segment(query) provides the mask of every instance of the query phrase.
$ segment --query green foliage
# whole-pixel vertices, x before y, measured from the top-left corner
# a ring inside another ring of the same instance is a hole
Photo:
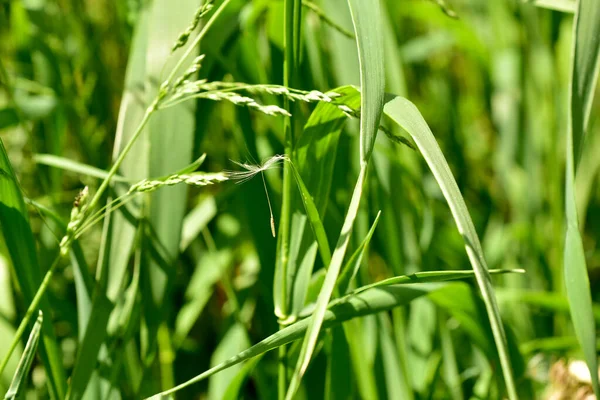
[[[600,212],[597,80],[600,66],[600,7],[596,0],[466,1],[323,0],[107,1],[9,1],[0,8],[0,307],[0,394],[7,398],[94,399],[121,398],[399,399],[530,399],[598,394],[598,324],[600,320],[600,254],[596,248]],[[585,364],[593,375],[588,381],[569,372]]]

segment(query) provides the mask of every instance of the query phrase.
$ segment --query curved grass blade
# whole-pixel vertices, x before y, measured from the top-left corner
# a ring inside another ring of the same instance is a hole
[[[455,270],[453,271],[428,271],[418,272],[408,275],[398,276],[376,282],[362,287],[352,292],[353,293],[359,293],[362,291],[375,287],[379,287],[394,284],[404,284],[419,283],[438,282],[452,280],[472,278],[476,274],[471,270]],[[490,275],[495,274],[518,273],[525,273],[525,270],[521,269],[493,269],[488,271]]]
[[[596,396],[600,398],[600,383],[598,377],[598,363],[596,349],[596,337],[589,280],[583,244],[579,228],[575,192],[575,174],[582,150],[591,109],[594,91],[600,67],[600,22],[600,4],[593,0],[581,0],[575,16],[572,61],[572,74],[570,88],[569,124],[567,133],[565,195],[566,231],[564,256],[564,276],[572,319],[576,335],[582,347],[585,359],[591,372],[592,384]]]
[[[416,143],[442,191],[465,243],[465,247],[476,277],[487,310],[499,355],[508,395],[511,400],[518,398],[506,342],[506,337],[499,311],[494,295],[490,277],[479,239],[463,198],[462,197],[451,171],[429,127],[414,104],[402,97],[397,97],[385,104],[384,111],[391,119],[408,132]]]
[[[30,334],[29,338],[22,356],[20,360],[16,371],[10,386],[5,396],[5,400],[13,400],[18,397],[22,386],[28,374],[35,356],[37,349],[40,337],[43,318],[43,314],[40,309],[38,316]]]
[[[431,284],[427,285],[392,285],[381,288],[373,288],[356,295],[350,295],[335,301],[335,304],[328,308],[323,319],[323,328],[329,328],[351,319],[373,314],[406,304],[417,298],[444,287],[444,284]],[[284,328],[246,350],[184,383],[173,388],[150,397],[157,400],[198,382],[232,366],[288,343],[301,338],[308,329],[311,318],[306,318]]]

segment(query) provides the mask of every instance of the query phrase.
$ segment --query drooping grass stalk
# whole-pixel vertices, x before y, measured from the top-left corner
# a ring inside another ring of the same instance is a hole
[[[102,182],[95,194],[82,212],[83,214],[80,218],[79,226],[85,223],[90,216],[90,212],[97,206],[104,193],[110,184],[111,179],[115,176],[119,168],[128,154],[132,147],[143,131],[153,113],[157,111],[161,100],[165,95],[167,89],[181,66],[189,56],[193,50],[204,37],[210,28],[231,0],[224,0],[205,25],[171,71],[168,77],[162,85],[155,98],[147,109],[141,121],[130,139]],[[56,269],[60,263],[61,259],[67,255],[71,244],[75,238],[76,228],[67,233],[61,242],[61,250],[59,255],[55,260],[46,274],[15,334],[9,349],[0,365],[0,375],[1,375],[32,317],[37,309],[42,298]]]

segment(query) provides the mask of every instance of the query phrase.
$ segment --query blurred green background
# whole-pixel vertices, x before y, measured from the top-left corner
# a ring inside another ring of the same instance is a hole
[[[471,213],[490,268],[524,268],[527,273],[494,277],[501,312],[523,356],[523,398],[545,398],[551,385],[549,372],[557,359],[582,359],[568,312],[562,272],[565,144],[573,14],[514,0],[449,0],[446,13],[436,2],[421,0],[383,0],[386,91],[407,97],[417,105],[441,146]],[[109,328],[84,398],[140,398],[184,381],[277,331],[277,320],[272,311],[276,240],[270,236],[268,203],[259,177],[244,184],[225,183],[204,188],[165,188],[138,207],[151,207],[142,220],[131,223],[131,215],[116,213],[104,229],[113,230],[112,243],[103,242],[102,223],[87,233],[77,244],[89,276],[82,276],[74,262],[60,267],[46,292],[52,308],[51,317],[68,377],[73,372],[87,317],[80,284],[92,288],[103,263],[116,270],[109,275],[107,295],[114,307],[133,307],[125,324],[105,316]],[[97,189],[99,179],[52,166],[52,155],[109,170],[115,152],[139,121],[146,103],[166,75],[163,64],[175,62],[166,49],[190,22],[198,1],[4,0],[0,4],[0,135],[27,200],[41,269],[47,270],[55,257],[75,197],[85,184]],[[395,144],[379,134],[367,188],[350,248],[358,247],[379,209],[383,213],[358,278],[362,284],[419,271],[470,268],[462,241],[441,192],[418,152]],[[425,297],[389,314],[363,318],[358,327],[363,334],[366,363],[375,377],[379,398],[396,398],[391,372],[407,367],[408,391],[417,399],[494,398],[500,396],[494,386],[498,372],[452,303],[463,294],[457,292],[435,302]],[[174,172],[206,153],[202,170],[217,171],[239,168],[229,160],[258,162],[283,151],[283,120],[226,103],[198,100],[160,113],[118,173],[133,181]],[[283,84],[283,0],[233,0],[202,41],[198,54],[206,54],[199,77],[209,80]],[[342,85],[360,84],[356,42],[306,6],[302,15],[301,68],[293,88],[326,91]],[[600,165],[599,102],[592,109],[588,135],[577,176],[576,195],[597,321],[600,317],[600,253],[596,242],[600,234],[600,203],[598,173]],[[269,353],[252,369],[238,366],[181,392],[179,398],[276,398],[277,355]],[[337,238],[358,169],[358,123],[349,120],[340,136],[329,198],[323,221],[331,244]],[[347,355],[330,361],[327,354],[347,353],[340,329],[328,336],[308,371],[299,398],[359,398],[358,386],[351,378],[344,390],[327,391],[326,372],[330,362],[339,362],[340,376],[353,376]],[[15,278],[5,247],[0,247],[0,356],[4,353],[28,304]],[[346,0],[319,0],[314,2],[335,24],[353,32]],[[281,207],[281,169],[265,173],[276,221]],[[35,363],[27,398],[47,398],[43,364]],[[301,128],[315,106],[296,103],[294,116]],[[18,357],[0,377],[1,394],[8,388]],[[384,355],[390,348],[407,350],[390,359]],[[575,2],[563,1],[555,4],[572,11]],[[266,96],[264,103],[281,104],[281,98]],[[490,336],[481,340],[494,348]]]

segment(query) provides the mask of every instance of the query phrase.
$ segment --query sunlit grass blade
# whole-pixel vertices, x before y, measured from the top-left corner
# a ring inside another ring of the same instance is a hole
[[[577,205],[575,194],[575,177],[588,125],[594,92],[598,78],[600,66],[600,4],[593,0],[580,0],[575,17],[572,56],[572,73],[569,91],[570,99],[568,120],[565,191],[566,234],[564,252],[564,276],[572,319],[576,334],[580,342],[592,379],[592,385],[596,396],[600,398],[600,384],[598,376],[598,361],[596,349],[596,330],[593,317],[591,291],[583,242],[579,228]]]
[[[530,0],[531,3],[538,7],[545,8],[552,10],[561,11],[567,13],[575,13],[577,6],[577,0]]]
[[[24,351],[10,386],[5,396],[5,400],[15,400],[19,395],[24,382],[27,377],[36,354],[37,349],[41,333],[41,329],[43,320],[43,315],[41,311],[39,311],[38,317],[33,327]]]
[[[499,355],[508,395],[510,399],[518,398],[514,381],[510,358],[506,343],[506,337],[493,290],[489,273],[478,236],[465,203],[450,169],[430,129],[418,110],[411,102],[401,97],[396,97],[385,105],[384,112],[395,122],[409,133],[417,145],[440,187],[449,206],[459,231],[463,238],[468,256],[474,271],[487,311]]]

